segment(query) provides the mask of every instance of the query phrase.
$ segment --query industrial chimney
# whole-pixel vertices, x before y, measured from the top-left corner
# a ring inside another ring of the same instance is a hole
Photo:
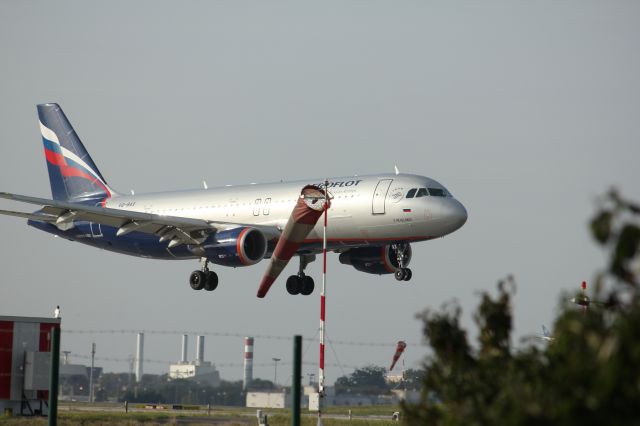
[[[182,337],[182,348],[180,364],[186,364],[187,362],[188,335],[184,334]]]
[[[244,362],[243,385],[243,389],[246,390],[251,384],[253,377],[253,355],[254,337],[244,337]]]
[[[204,361],[204,337],[203,335],[199,335],[198,337],[197,335],[196,348],[196,365],[201,365]]]
[[[144,333],[138,333],[137,338],[136,362],[135,375],[136,373],[136,383],[140,383],[142,378],[143,372],[143,367],[144,345]]]

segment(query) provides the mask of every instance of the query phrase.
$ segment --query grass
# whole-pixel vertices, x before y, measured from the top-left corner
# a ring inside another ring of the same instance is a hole
[[[69,406],[70,411],[63,410],[59,411],[58,426],[151,426],[162,425],[171,426],[178,425],[184,422],[192,426],[217,424],[226,426],[237,425],[247,426],[256,424],[255,409],[243,407],[212,407],[211,416],[206,416],[206,410],[196,413],[183,413],[169,410],[165,411],[136,412],[100,411],[98,406],[95,411],[75,411]],[[391,414],[399,409],[394,404],[384,406],[328,407],[323,411],[329,415],[347,415],[350,408],[354,417],[361,416],[384,416],[389,420],[371,419],[337,419],[323,418],[323,426],[398,426],[397,422],[391,421]],[[0,426],[47,426],[47,417],[0,417]],[[265,409],[264,411],[269,417],[269,426],[287,426],[291,424],[291,418],[288,409]],[[302,408],[301,426],[317,426],[317,416]]]
[[[99,426],[132,426],[145,425],[149,426],[156,425],[175,425],[176,416],[168,413],[132,413],[94,412],[68,412],[64,413],[59,413],[58,422],[59,426],[82,426],[86,425]],[[0,417],[0,425],[5,426],[25,426],[30,425],[37,426],[49,424],[46,417],[17,417]]]
[[[323,425],[326,426],[398,426],[399,423],[391,420],[357,419],[350,420],[346,419],[331,419],[323,418]],[[291,417],[288,415],[275,415],[269,417],[268,422],[270,426],[287,426],[291,425]],[[301,426],[317,426],[317,417],[307,417],[303,416],[301,419]]]
[[[343,414],[347,415],[349,410],[351,410],[353,416],[365,416],[378,415],[383,416],[387,415],[390,417],[394,411],[400,411],[400,405],[388,404],[390,405],[357,406],[334,406],[326,407],[323,411],[329,414]]]

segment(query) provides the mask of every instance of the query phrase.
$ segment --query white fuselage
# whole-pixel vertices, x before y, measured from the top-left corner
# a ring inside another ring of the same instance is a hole
[[[465,224],[467,213],[461,203],[451,196],[441,184],[427,177],[405,174],[382,174],[376,175],[329,178],[329,194],[332,200],[328,215],[327,237],[332,246],[358,246],[387,241],[419,241],[445,236]],[[176,216],[207,220],[207,221],[284,227],[299,196],[301,188],[307,184],[322,184],[322,179],[304,181],[220,187],[216,188],[174,192],[113,197],[106,202],[105,207],[170,216]],[[422,196],[418,198],[407,198],[407,192],[414,188],[437,188],[445,191],[447,196]],[[322,235],[322,224],[317,224],[304,243],[318,242]]]

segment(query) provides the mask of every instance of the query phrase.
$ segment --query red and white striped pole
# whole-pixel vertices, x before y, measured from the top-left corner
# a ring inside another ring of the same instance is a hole
[[[247,390],[250,386],[253,379],[253,367],[254,337],[244,337],[244,360],[243,383],[243,390]]]
[[[327,218],[329,205],[328,202],[328,180],[325,178],[324,187],[324,215],[323,238],[323,267],[320,312],[320,343],[319,366],[319,372],[318,391],[319,395],[318,406],[318,426],[322,426],[322,410],[324,394],[324,389],[325,375],[324,371],[325,351],[325,333],[326,287],[327,253]]]

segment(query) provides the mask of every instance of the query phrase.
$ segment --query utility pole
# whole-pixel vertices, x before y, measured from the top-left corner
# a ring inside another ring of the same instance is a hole
[[[293,356],[294,364],[293,362],[292,383],[292,390],[291,395],[292,399],[291,403],[292,409],[292,419],[291,426],[300,426],[300,407],[301,387],[302,341],[302,335],[295,335],[294,338]]]
[[[94,398],[93,378],[94,372],[94,362],[95,358],[96,346],[95,341],[93,344],[92,342],[91,357],[91,367],[89,379],[89,402],[93,404]]]
[[[59,385],[59,368],[60,346],[60,328],[55,327],[51,329],[51,365],[49,391],[49,401],[48,426],[57,426],[58,389]]]

